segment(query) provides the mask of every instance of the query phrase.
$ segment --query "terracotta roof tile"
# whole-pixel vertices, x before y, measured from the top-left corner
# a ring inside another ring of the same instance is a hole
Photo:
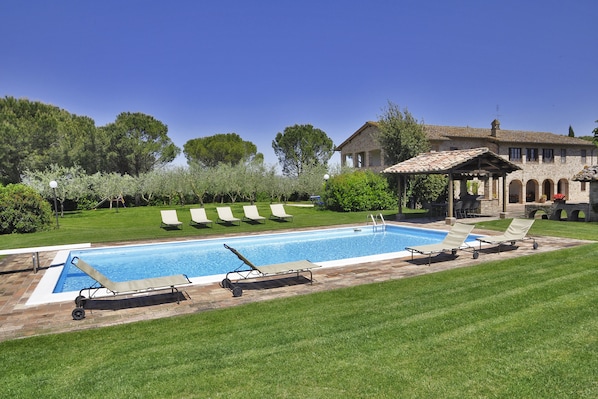
[[[434,141],[445,141],[460,138],[470,138],[483,139],[493,143],[514,143],[553,144],[583,146],[590,148],[594,147],[594,143],[582,139],[548,132],[538,132],[515,130],[509,130],[497,129],[496,136],[492,136],[492,130],[489,128],[481,128],[452,126],[424,125],[425,131],[429,140]],[[371,121],[367,122],[348,139],[336,148],[337,152],[345,145],[369,126],[377,127],[379,123]]]
[[[470,149],[435,152],[435,151],[424,153],[395,165],[387,168],[383,171],[384,173],[417,174],[445,173],[459,169],[459,173],[469,173],[474,174],[484,171],[497,173],[498,172],[510,172],[521,169],[520,167],[508,161],[484,147]],[[479,164],[473,161],[479,158],[480,160]],[[481,162],[481,158],[484,158],[484,162]]]
[[[572,180],[577,181],[587,181],[585,182],[594,181],[598,181],[598,166],[589,166],[591,167],[585,166],[584,169],[573,176]]]

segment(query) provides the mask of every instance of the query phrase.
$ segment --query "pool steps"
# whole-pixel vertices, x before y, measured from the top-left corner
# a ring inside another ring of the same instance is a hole
[[[371,219],[373,229],[374,231],[378,231],[378,229],[386,230],[386,223],[384,219],[382,214],[381,213],[376,215],[372,214],[369,214],[366,220],[366,225],[369,225]]]

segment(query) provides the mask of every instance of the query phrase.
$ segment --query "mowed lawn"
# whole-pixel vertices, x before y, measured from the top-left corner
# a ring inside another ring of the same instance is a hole
[[[0,397],[18,398],[374,398],[598,398],[598,250],[598,243],[580,247],[495,262],[480,262],[478,266],[411,278],[250,304],[214,311],[104,328],[0,342]],[[534,228],[560,232],[563,236],[596,239],[597,224],[537,220]],[[502,229],[505,220],[483,225]]]

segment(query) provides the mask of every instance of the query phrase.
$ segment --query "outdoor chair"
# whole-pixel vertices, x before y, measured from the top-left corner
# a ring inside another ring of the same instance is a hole
[[[163,290],[170,289],[173,294],[178,291],[177,286],[186,285],[191,283],[187,276],[183,274],[119,282],[115,282],[111,280],[99,271],[78,257],[74,257],[71,261],[72,264],[95,280],[97,284],[95,284],[90,287],[81,289],[75,301],[76,307],[72,312],[72,316],[74,320],[80,320],[85,318],[85,306],[88,300],[92,299],[102,287],[106,289],[115,296],[120,295],[144,293]],[[82,295],[87,289],[88,295],[87,298]]]
[[[475,249],[465,242],[471,232],[475,226],[473,225],[459,223],[455,223],[447,234],[443,241],[439,243],[422,245],[420,246],[406,247],[406,250],[411,252],[411,256],[412,260],[415,252],[424,255],[428,255],[428,266],[430,266],[432,254],[436,254],[450,252],[454,257],[458,250],[464,250],[469,248],[473,248],[473,258],[477,259],[479,255]]]
[[[218,216],[218,222],[221,222],[229,224],[233,224],[237,223],[239,226],[241,222],[241,219],[235,217],[232,213],[232,211],[230,207],[217,207],[216,209]]]
[[[178,216],[177,215],[176,210],[161,210],[161,226],[159,227],[178,228],[182,228],[183,223],[178,220]]]
[[[498,253],[500,253],[501,245],[509,244],[513,247],[517,241],[532,240],[533,242],[532,246],[534,250],[539,246],[534,237],[528,237],[527,234],[534,222],[534,219],[525,219],[513,218],[507,229],[503,234],[494,236],[484,236],[476,238],[480,243],[480,251],[483,242],[489,244],[496,245],[498,249]]]
[[[287,214],[284,208],[284,204],[270,204],[271,211],[271,215],[270,217],[271,219],[275,219],[281,221],[285,221],[290,219],[292,222],[293,216],[294,215]]]
[[[191,216],[190,225],[199,226],[208,226],[213,224],[213,221],[207,218],[205,208],[191,208],[190,210]]]
[[[263,221],[265,224],[266,218],[260,215],[256,205],[244,205],[243,208],[244,213],[244,217],[243,220],[246,221],[253,222],[257,222],[259,223]]]
[[[234,270],[227,273],[225,279],[222,280],[221,287],[229,289],[233,292],[233,297],[238,297],[242,296],[242,288],[237,284],[241,280],[290,274],[296,274],[298,278],[301,273],[309,273],[309,277],[310,283],[313,283],[313,278],[312,269],[321,267],[307,260],[303,260],[260,266],[255,265],[235,249],[224,243],[224,247],[234,253],[243,263]],[[235,284],[231,281],[230,276],[236,274],[238,278]]]

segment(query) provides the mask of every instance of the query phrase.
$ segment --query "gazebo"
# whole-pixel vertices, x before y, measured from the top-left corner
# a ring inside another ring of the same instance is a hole
[[[505,217],[507,200],[506,178],[507,174],[522,169],[518,166],[491,151],[486,147],[478,148],[437,152],[435,151],[424,153],[385,169],[382,173],[396,174],[400,175],[398,192],[399,196],[399,218],[402,218],[402,201],[404,196],[405,182],[405,176],[423,174],[443,174],[448,176],[449,182],[448,209],[446,221],[448,225],[455,222],[453,215],[454,208],[452,190],[455,180],[465,182],[476,177],[486,183],[491,179],[502,179],[502,208],[501,217]],[[485,195],[489,196],[489,189],[484,189]]]

